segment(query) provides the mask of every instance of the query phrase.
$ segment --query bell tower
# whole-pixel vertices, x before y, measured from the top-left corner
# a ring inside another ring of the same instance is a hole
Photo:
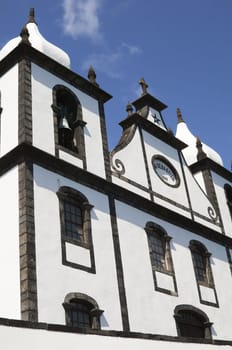
[[[87,80],[71,70],[69,56],[62,50],[49,42],[41,35],[36,22],[34,9],[31,8],[27,22],[23,27],[19,36],[9,41],[0,52],[0,111],[1,131],[0,154],[1,171],[0,186],[4,195],[0,201],[2,217],[1,224],[4,234],[1,238],[0,259],[1,264],[0,271],[3,287],[0,292],[0,299],[1,317],[12,318],[36,321],[40,320],[38,309],[38,272],[39,249],[36,234],[41,230],[37,227],[35,212],[41,204],[35,204],[35,186],[41,186],[41,179],[36,178],[35,172],[42,174],[42,169],[46,169],[56,174],[61,174],[65,178],[65,171],[71,172],[73,179],[85,176],[85,172],[91,173],[103,179],[109,179],[110,175],[104,109],[104,103],[112,97],[100,88],[96,80],[96,74],[92,66],[89,70]],[[85,244],[78,248],[69,242],[69,253],[66,249],[67,242],[63,240],[62,259],[87,269],[94,271],[94,262],[93,249]],[[73,262],[73,258],[67,256],[72,254],[75,249],[79,249],[85,260],[89,261],[86,268],[85,262]],[[58,175],[56,179],[56,186],[55,193],[58,192],[62,181]],[[43,225],[49,225],[49,221],[45,221]]]

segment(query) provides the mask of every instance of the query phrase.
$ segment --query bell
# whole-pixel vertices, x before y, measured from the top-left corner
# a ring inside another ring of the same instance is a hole
[[[59,122],[59,128],[62,129],[68,129],[72,130],[71,129],[68,122],[67,118],[64,116],[62,117],[60,117]]]
[[[68,114],[67,107],[65,105],[61,105],[60,109],[59,118],[59,129],[67,129],[71,130],[71,126],[70,128],[67,116]]]

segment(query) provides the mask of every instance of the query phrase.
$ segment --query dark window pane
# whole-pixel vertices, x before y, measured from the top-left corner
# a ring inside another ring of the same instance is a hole
[[[64,201],[64,218],[65,234],[70,238],[75,239],[82,240],[83,236],[83,227],[82,212],[80,207],[73,203],[72,202]]]
[[[180,318],[178,322],[179,331],[181,336],[185,337],[204,338],[205,336],[204,321],[196,314],[190,311],[181,311],[180,313],[179,311]]]
[[[151,254],[152,266],[156,267],[158,269],[165,269],[165,254],[164,245],[162,240],[161,237],[152,235],[151,234],[149,238],[150,242]]]
[[[206,259],[203,255],[199,253],[194,251],[195,252],[192,252],[194,266],[197,280],[201,282],[207,282],[207,272]]]
[[[92,307],[91,305],[87,305],[83,303],[76,301],[77,302],[70,301],[70,305],[72,308],[67,309],[68,323],[71,326],[76,327],[87,328],[91,328],[91,321],[90,310]]]

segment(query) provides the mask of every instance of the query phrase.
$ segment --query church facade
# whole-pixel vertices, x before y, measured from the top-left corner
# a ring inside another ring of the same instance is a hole
[[[40,33],[31,8],[28,21],[18,37],[7,43],[0,52],[0,161],[1,215],[0,274],[1,278],[0,299],[0,333],[3,345],[10,349],[17,343],[19,348],[30,349],[32,341],[36,350],[49,345],[57,350],[75,346],[94,347],[104,349],[146,349],[181,349],[187,346],[192,349],[226,349],[232,346],[231,326],[232,312],[232,174],[224,166],[219,155],[191,133],[179,109],[176,114],[178,122],[176,135],[166,127],[162,112],[167,106],[149,93],[145,79],[140,80],[141,96],[127,107],[127,117],[120,122],[122,134],[118,144],[112,151],[108,151],[104,104],[112,97],[98,86],[94,69],[90,67],[87,80],[70,69],[70,60],[67,54],[47,41]]]

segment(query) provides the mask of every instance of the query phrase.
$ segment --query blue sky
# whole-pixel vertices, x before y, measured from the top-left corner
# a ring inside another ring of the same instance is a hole
[[[23,25],[27,20],[29,8],[35,7],[37,21],[40,31],[47,39],[65,50],[71,57],[72,70],[83,76],[87,75],[88,65],[93,64],[97,75],[97,80],[101,87],[112,95],[113,99],[105,105],[110,150],[114,147],[120,137],[121,129],[117,124],[126,117],[125,107],[128,101],[134,101],[140,92],[138,81],[143,76],[149,86],[148,91],[169,106],[163,114],[166,123],[175,133],[176,127],[176,108],[180,107],[184,118],[193,134],[217,151],[222,157],[225,167],[230,170],[232,141],[231,133],[232,127],[232,0],[89,0],[46,0],[22,1],[9,0],[1,2],[0,25],[0,44],[1,48],[9,39],[18,35]]]

